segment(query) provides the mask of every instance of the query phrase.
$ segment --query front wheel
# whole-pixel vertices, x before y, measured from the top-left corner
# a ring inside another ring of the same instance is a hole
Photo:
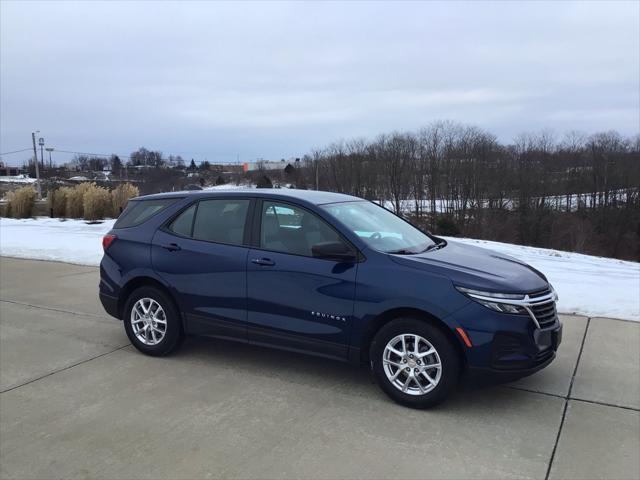
[[[181,342],[183,335],[179,314],[173,303],[163,291],[153,287],[142,287],[135,290],[129,297],[126,302],[123,321],[127,335],[132,344],[140,351],[148,355],[157,356],[167,355],[178,347]]]
[[[382,327],[373,340],[370,352],[373,373],[377,382],[385,393],[398,403],[413,408],[428,408],[435,405],[445,399],[455,387],[458,382],[461,362],[458,353],[447,337],[439,329],[424,321],[417,319],[406,318],[394,320]]]

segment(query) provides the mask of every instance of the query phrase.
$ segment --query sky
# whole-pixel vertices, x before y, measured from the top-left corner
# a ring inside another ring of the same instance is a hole
[[[0,153],[31,147],[31,132],[38,129],[48,145],[58,150],[127,155],[141,146],[190,159],[225,162],[298,157],[340,139],[371,138],[385,132],[415,130],[437,120],[452,120],[485,128],[507,143],[520,133],[551,129],[559,135],[572,129],[589,133],[614,129],[629,137],[640,132],[640,1],[573,2],[303,2],[56,2],[23,2],[0,0]],[[28,152],[1,156],[7,164],[22,164]],[[53,151],[54,161],[67,161],[71,155]]]

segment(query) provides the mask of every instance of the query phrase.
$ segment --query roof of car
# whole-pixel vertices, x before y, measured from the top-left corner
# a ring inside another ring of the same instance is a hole
[[[168,192],[137,197],[136,200],[142,200],[192,197],[190,198],[225,196],[225,197],[234,196],[269,198],[279,199],[284,200],[289,199],[300,200],[317,205],[349,201],[357,201],[363,199],[353,196],[339,193],[322,191],[290,189],[274,189],[238,188],[227,189],[221,188],[207,190]]]

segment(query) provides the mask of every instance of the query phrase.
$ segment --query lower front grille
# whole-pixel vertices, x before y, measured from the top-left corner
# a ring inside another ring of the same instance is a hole
[[[500,332],[495,335],[492,347],[492,367],[501,369],[508,368],[514,369],[525,368],[530,364],[530,359],[523,344],[524,343],[520,336],[513,334]]]
[[[530,340],[523,336],[516,334],[504,332],[498,332],[494,337],[491,354],[491,362],[492,368],[504,370],[513,370],[534,368],[548,361],[554,354],[554,348],[547,348],[541,351],[534,351],[529,344]]]

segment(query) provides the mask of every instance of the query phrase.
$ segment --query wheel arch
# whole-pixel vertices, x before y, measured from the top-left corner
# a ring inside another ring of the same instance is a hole
[[[123,287],[118,298],[118,313],[120,318],[124,319],[124,309],[129,296],[138,288],[147,286],[156,288],[162,291],[169,299],[173,303],[174,307],[180,316],[183,331],[187,331],[185,329],[184,319],[177,301],[171,291],[163,284],[155,278],[147,276],[139,276],[128,281]]]
[[[448,326],[445,322],[430,313],[420,309],[408,307],[401,307],[388,310],[380,314],[371,321],[368,326],[363,335],[360,354],[360,361],[368,365],[370,358],[370,348],[373,340],[380,329],[385,325],[398,318],[415,318],[425,321],[439,329],[450,341],[456,350],[464,368],[466,367],[467,361],[462,342]]]

